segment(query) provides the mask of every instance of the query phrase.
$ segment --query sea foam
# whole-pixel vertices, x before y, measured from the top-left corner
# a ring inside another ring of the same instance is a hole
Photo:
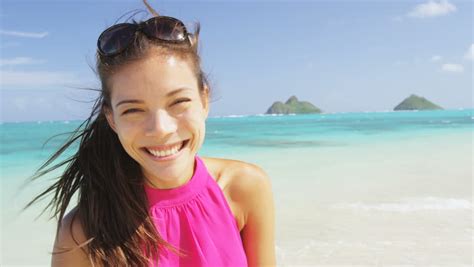
[[[421,198],[406,198],[402,199],[398,202],[376,203],[371,203],[371,204],[359,202],[351,203],[341,203],[332,205],[331,208],[340,209],[347,209],[367,211],[377,211],[400,212],[411,212],[425,210],[472,210],[472,202],[466,199],[445,198],[429,197],[425,197]]]

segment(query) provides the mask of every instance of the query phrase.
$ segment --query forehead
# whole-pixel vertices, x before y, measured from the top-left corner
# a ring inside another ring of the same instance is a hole
[[[170,92],[180,88],[189,88],[194,90],[183,90],[183,92],[193,91],[198,92],[196,75],[193,72],[189,62],[171,55],[169,56],[153,56],[137,62],[128,65],[116,72],[110,79],[112,102],[121,100],[125,98],[133,98],[164,97]]]

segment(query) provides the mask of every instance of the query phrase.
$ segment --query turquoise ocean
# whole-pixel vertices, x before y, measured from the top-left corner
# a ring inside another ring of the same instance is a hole
[[[202,156],[237,159],[259,165],[268,173],[272,181],[276,215],[276,252],[279,266],[370,266],[411,265],[471,266],[472,254],[472,183],[474,119],[473,109],[457,110],[341,113],[301,115],[239,115],[208,118],[206,124],[206,140],[198,154]],[[55,232],[55,220],[49,220],[49,211],[37,218],[44,206],[44,201],[20,213],[21,208],[34,196],[53,181],[54,175],[43,177],[37,182],[22,187],[27,178],[67,139],[67,134],[60,135],[47,141],[50,137],[74,130],[82,121],[37,121],[0,124],[1,142],[2,259],[1,266],[48,266]],[[77,146],[73,146],[62,159],[74,153]]]

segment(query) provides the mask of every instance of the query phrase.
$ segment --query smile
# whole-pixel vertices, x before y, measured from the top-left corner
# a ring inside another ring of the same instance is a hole
[[[147,147],[143,148],[149,156],[151,156],[153,160],[157,160],[161,161],[166,160],[170,160],[175,158],[179,156],[184,147],[189,143],[189,139],[184,141],[183,141],[167,147],[168,148],[162,149],[158,149],[155,147]]]

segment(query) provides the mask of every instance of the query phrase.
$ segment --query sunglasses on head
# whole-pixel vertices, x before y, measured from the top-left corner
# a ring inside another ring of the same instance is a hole
[[[190,44],[187,30],[183,22],[173,17],[162,16],[158,16],[147,20],[138,24],[124,23],[114,25],[102,32],[98,39],[97,45],[99,53],[104,56],[114,56],[124,51],[134,40],[137,33],[140,32],[144,33],[149,39],[156,39],[167,42],[174,43],[186,43]]]

